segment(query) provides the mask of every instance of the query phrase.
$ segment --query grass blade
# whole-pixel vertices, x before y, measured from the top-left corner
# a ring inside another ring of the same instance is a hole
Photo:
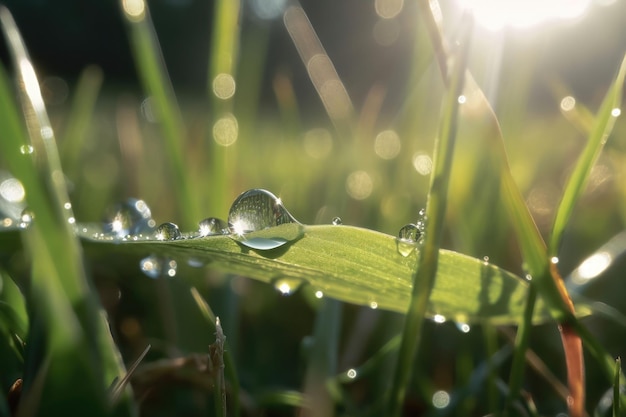
[[[161,54],[154,28],[151,21],[147,4],[143,1],[137,2],[121,2],[130,33],[131,47],[140,78],[146,93],[152,97],[156,112],[163,136],[166,153],[169,166],[169,172],[172,177],[171,188],[178,203],[179,214],[182,218],[182,224],[186,227],[194,226],[200,217],[198,205],[190,184],[184,159],[184,149],[187,137],[181,113],[176,100]],[[138,4],[142,7],[135,8],[129,6]]]
[[[418,264],[413,279],[413,286],[411,298],[403,330],[403,335],[388,402],[387,415],[392,416],[400,415],[411,373],[414,355],[419,345],[423,320],[426,314],[430,297],[436,282],[439,251],[445,216],[448,188],[452,166],[452,158],[456,136],[458,111],[459,103],[458,98],[463,92],[472,23],[471,16],[465,15],[463,38],[464,42],[454,68],[451,72],[447,94],[444,104],[439,137],[435,145],[435,154],[433,160],[433,170],[426,211],[427,223],[425,233],[425,239],[418,257]]]
[[[90,235],[83,237],[86,254],[95,262],[106,262],[113,257],[119,260],[120,267],[136,268],[136,257],[153,254],[179,260],[180,265],[187,259],[203,260],[210,263],[211,269],[253,278],[271,284],[276,284],[277,277],[283,277],[322,291],[325,296],[356,304],[404,313],[408,310],[413,275],[418,262],[413,256],[405,257],[398,252],[396,238],[374,231],[347,226],[320,225],[316,226],[304,226],[304,237],[273,250],[253,250],[226,236],[216,236],[168,241],[133,241],[121,242],[94,238]],[[443,316],[447,319],[465,323],[472,323],[486,320],[496,324],[513,324],[519,321],[524,311],[528,282],[492,264],[484,265],[485,261],[443,249],[439,251],[436,280],[426,312],[427,317]],[[540,301],[533,317],[535,322],[544,321],[550,317]],[[121,261],[125,258],[132,263],[132,267]]]
[[[578,200],[584,189],[592,169],[612,130],[617,115],[613,113],[614,109],[619,109],[622,100],[624,80],[626,76],[626,56],[625,56],[615,79],[608,91],[597,115],[585,147],[567,184],[561,201],[557,210],[549,245],[549,256],[557,256],[563,233]]]
[[[0,66],[0,151],[7,165],[24,186],[29,207],[37,220],[21,234],[32,264],[31,277],[26,295],[28,308],[31,313],[31,328],[27,355],[29,360],[25,376],[25,390],[29,389],[37,375],[45,375],[42,380],[43,394],[40,403],[30,405],[35,408],[44,407],[48,413],[63,412],[63,399],[80,398],[74,404],[75,410],[104,415],[107,409],[105,387],[122,369],[118,351],[113,345],[110,333],[100,314],[100,309],[84,273],[80,245],[73,229],[74,220],[60,164],[53,131],[50,125],[35,72],[15,23],[7,9],[0,7],[0,20],[8,43],[19,84],[19,93],[29,135],[24,132],[4,69]],[[51,364],[49,369],[41,374],[39,365],[47,361]],[[77,385],[79,378],[83,383]]]

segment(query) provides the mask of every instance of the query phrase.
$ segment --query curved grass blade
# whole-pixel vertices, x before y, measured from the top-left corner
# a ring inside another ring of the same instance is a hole
[[[418,257],[418,263],[413,276],[413,285],[409,307],[403,328],[403,335],[388,402],[387,416],[400,416],[412,369],[415,353],[420,344],[423,319],[428,309],[431,294],[436,284],[438,261],[447,205],[448,190],[452,168],[452,159],[458,126],[459,98],[463,91],[473,23],[473,18],[469,15],[464,15],[462,38],[464,42],[456,59],[455,65],[448,76],[448,89],[444,103],[439,132],[439,136],[436,140],[429,194],[427,200],[426,215],[427,219],[424,242]]]
[[[172,177],[172,187],[176,199],[179,203],[178,208],[183,219],[183,225],[191,227],[200,217],[197,202],[186,174],[187,170],[185,166],[184,156],[184,148],[186,140],[186,132],[180,111],[161,54],[157,39],[146,2],[120,2],[125,17],[128,24],[133,55],[145,92],[152,97],[163,136],[165,148],[168,156],[169,172]]]
[[[592,169],[612,130],[616,118],[619,113],[615,113],[613,109],[619,109],[622,100],[624,81],[626,74],[626,56],[625,56],[615,79],[607,93],[596,117],[590,134],[584,149],[578,160],[575,168],[567,184],[561,201],[557,210],[549,245],[549,256],[557,256],[563,233],[578,200],[584,189]]]
[[[348,226],[319,225],[315,226],[303,226],[303,237],[273,250],[254,250],[226,236],[215,236],[167,241],[115,241],[96,238],[87,232],[82,238],[86,253],[94,261],[108,257],[158,255],[181,261],[187,259],[206,261],[211,269],[236,274],[272,284],[281,279],[289,279],[322,291],[324,295],[346,302],[403,313],[408,309],[412,285],[412,277],[417,265],[415,257],[404,257],[398,251],[396,238],[379,232]],[[494,265],[472,257],[442,249],[439,253],[436,281],[426,313],[427,317],[470,323],[488,321],[494,324],[515,324],[523,316],[528,282]],[[533,320],[540,322],[550,319],[547,312],[539,302]]]
[[[80,245],[73,229],[74,219],[68,197],[53,131],[48,118],[35,72],[13,18],[6,8],[0,6],[0,20],[9,48],[18,81],[18,89],[28,133],[24,131],[4,69],[0,66],[0,153],[9,168],[24,186],[29,207],[37,221],[21,233],[25,247],[32,263],[31,276],[27,287],[26,296],[31,322],[28,348],[30,360],[24,378],[26,391],[31,388],[37,375],[45,375],[41,380],[43,392],[40,402],[29,405],[35,408],[44,407],[51,414],[67,411],[62,399],[75,398],[81,399],[72,403],[76,413],[90,412],[97,416],[107,414],[109,407],[106,400],[105,387],[122,369],[120,358],[98,308],[98,304],[85,276]],[[47,372],[40,373],[40,364],[47,361],[51,364]]]

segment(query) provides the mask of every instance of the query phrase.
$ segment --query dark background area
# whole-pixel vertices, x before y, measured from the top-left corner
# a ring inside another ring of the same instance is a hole
[[[626,2],[619,2],[606,6],[593,4],[584,19],[523,30],[510,30],[495,34],[479,29],[474,41],[473,53],[479,66],[485,66],[494,55],[500,55],[501,77],[505,83],[515,82],[516,68],[526,63],[519,61],[519,57],[535,56],[536,77],[532,95],[539,104],[546,101],[545,80],[562,79],[582,100],[593,100],[606,87],[626,50]],[[15,17],[39,74],[61,76],[71,84],[86,65],[95,64],[102,68],[107,83],[121,86],[138,84],[119,3],[115,1],[103,2],[24,0],[3,2]],[[389,46],[377,45],[372,35],[372,29],[377,20],[373,1],[349,0],[310,0],[301,2],[358,110],[371,86],[378,83],[389,88],[388,112],[395,111],[393,96],[403,96],[408,75],[418,10],[415,2],[407,1],[401,14],[394,19],[399,27],[399,38]],[[161,0],[149,2],[152,17],[171,79],[178,94],[204,94],[207,83],[207,67],[209,58],[213,2],[199,0]],[[292,76],[300,104],[315,104],[318,100],[302,64],[280,18],[262,20],[255,15],[249,1],[243,0],[241,12],[242,41],[251,29],[268,30],[270,38],[264,68],[259,68],[265,75],[264,87],[270,85],[276,71],[286,71]],[[443,2],[444,23],[453,37],[454,24],[460,13],[455,2]],[[6,45],[0,44],[0,58],[7,63]],[[271,100],[272,88],[266,88],[261,100]],[[496,51],[496,42],[500,42],[500,51]],[[240,57],[241,64],[245,65],[245,57]],[[479,70],[474,70],[480,83]]]

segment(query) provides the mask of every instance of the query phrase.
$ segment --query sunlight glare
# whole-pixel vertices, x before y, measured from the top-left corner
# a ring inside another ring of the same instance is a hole
[[[549,1],[537,0],[508,0],[504,1],[492,0],[458,0],[461,7],[472,11],[478,24],[491,31],[497,31],[505,27],[527,28],[549,20],[564,19],[573,19],[582,16],[589,7],[591,0],[553,0]]]

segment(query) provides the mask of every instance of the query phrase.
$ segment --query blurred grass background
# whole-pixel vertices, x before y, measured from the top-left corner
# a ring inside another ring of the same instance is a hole
[[[415,221],[426,199],[430,160],[444,88],[416,4],[407,1],[393,18],[376,6],[385,2],[301,2],[351,101],[345,113],[328,113],[283,23],[284,1],[241,1],[240,10],[223,10],[238,2],[169,1],[149,2],[151,22],[127,19],[118,3],[86,5],[80,2],[12,1],[5,3],[14,15],[32,57],[59,145],[76,217],[81,222],[101,222],[107,207],[130,196],[145,199],[158,223],[172,221],[191,231],[204,216],[226,217],[231,200],[247,188],[262,187],[280,196],[291,213],[303,223],[328,223],[337,215],[346,223],[393,234],[404,224]],[[583,19],[522,30],[511,29],[495,34],[477,27],[470,56],[470,69],[498,114],[514,175],[543,234],[549,231],[565,180],[585,143],[585,107],[595,112],[626,51],[626,8],[623,2],[594,2]],[[302,390],[318,301],[304,290],[286,298],[270,287],[238,277],[223,277],[208,269],[181,268],[180,274],[189,274],[222,322],[239,374],[244,415],[295,415],[288,392]],[[165,288],[141,275],[137,267],[122,262],[118,265],[93,265],[103,304],[111,316],[126,364],[132,362],[150,342],[153,346],[147,360],[206,351],[215,331],[192,302],[186,284],[169,280]],[[441,390],[451,393],[474,387],[470,375],[508,342],[487,325],[463,334],[452,324],[428,324],[406,406],[406,415],[426,412],[477,415],[496,410],[501,399],[498,382],[508,380],[508,357],[502,360],[482,390],[448,411],[433,409],[433,394]],[[489,260],[518,274],[522,263],[489,166],[481,163],[480,139],[461,129],[456,152],[444,247]],[[566,275],[593,251],[623,229],[626,223],[626,128],[622,116],[594,169],[587,190],[579,203],[559,254],[561,271]],[[397,314],[343,306],[336,372],[358,367],[400,330],[402,320]],[[379,415],[393,363],[387,356],[365,378],[340,386],[338,415]],[[205,415],[205,396],[173,382],[144,403],[146,415]],[[168,109],[159,106],[159,94],[138,71],[140,32],[151,33],[153,23],[170,87],[161,80]],[[562,381],[565,370],[556,326],[546,324],[533,330],[531,347]],[[623,260],[617,262],[593,288],[593,295],[626,313]],[[543,377],[528,371],[526,385],[542,415],[555,415],[567,408]],[[624,330],[595,317],[585,321],[613,356],[625,355]],[[441,4],[444,35],[452,42],[460,12],[455,3]],[[588,399],[592,408],[609,387],[588,365]],[[17,372],[4,367],[3,389],[6,393]],[[231,78],[215,84],[219,74],[232,75],[236,92],[228,99]],[[162,128],[167,117],[173,117],[171,135]],[[7,50],[2,44],[0,55],[6,63]],[[572,110],[563,99],[576,99]]]

